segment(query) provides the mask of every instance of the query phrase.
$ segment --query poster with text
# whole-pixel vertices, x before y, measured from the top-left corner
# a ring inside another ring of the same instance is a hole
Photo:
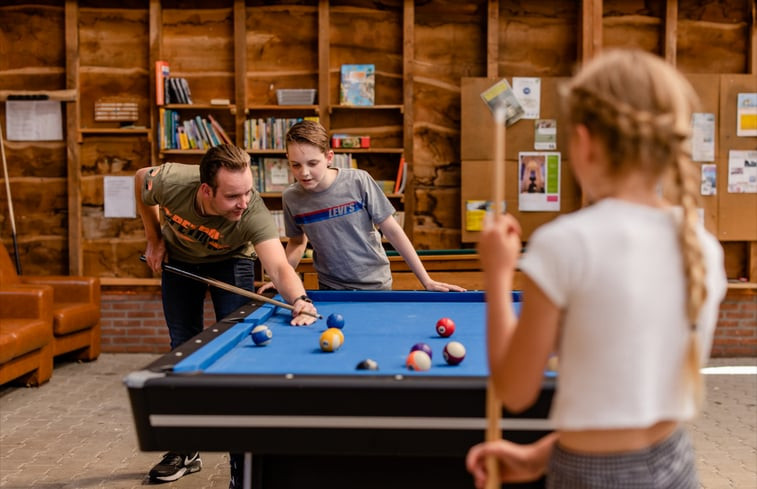
[[[737,103],[737,136],[742,137],[757,136],[757,93],[739,93]]]
[[[729,150],[728,175],[728,193],[757,193],[757,151],[741,150]]]
[[[520,152],[519,157],[519,211],[547,211],[560,212],[560,166],[561,154],[557,152]]]

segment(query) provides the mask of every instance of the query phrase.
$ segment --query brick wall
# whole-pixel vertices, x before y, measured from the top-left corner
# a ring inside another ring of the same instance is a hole
[[[735,357],[740,356],[757,357],[757,291],[753,289],[730,289],[720,308],[719,318],[712,349],[711,357]]]
[[[158,289],[135,292],[110,292],[104,289],[102,296],[102,352],[129,352],[162,353],[170,350],[167,330],[163,317],[160,293]],[[753,289],[730,289],[721,307],[711,357],[757,357],[757,291]],[[215,323],[210,301],[206,298],[205,307],[205,326]]]

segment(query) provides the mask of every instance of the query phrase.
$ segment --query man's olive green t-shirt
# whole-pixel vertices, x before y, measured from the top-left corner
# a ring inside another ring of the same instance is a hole
[[[243,257],[256,258],[253,245],[269,239],[279,239],[278,228],[258,192],[253,189],[253,194],[249,204],[239,221],[232,221],[220,216],[201,216],[195,206],[195,198],[201,183],[198,165],[188,165],[176,163],[167,163],[153,168],[147,173],[141,192],[142,202],[148,206],[159,205],[162,224],[162,233],[170,258],[189,263],[204,263],[223,260],[233,257]]]

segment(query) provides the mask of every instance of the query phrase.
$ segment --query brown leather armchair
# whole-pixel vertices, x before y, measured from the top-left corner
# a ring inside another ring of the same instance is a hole
[[[26,385],[39,385],[49,380],[52,374],[53,366],[53,291],[51,287],[44,286],[10,285],[0,283],[0,385],[15,380]]]
[[[53,292],[52,304],[53,324],[52,352],[54,357],[71,352],[76,359],[87,361],[95,360],[100,354],[101,315],[100,304],[100,282],[98,277],[74,276],[38,276],[18,275],[5,246],[0,248],[0,286],[26,285],[49,286]]]

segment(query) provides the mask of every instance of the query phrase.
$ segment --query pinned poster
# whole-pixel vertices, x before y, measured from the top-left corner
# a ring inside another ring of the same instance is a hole
[[[519,157],[519,211],[543,211],[560,212],[560,166],[561,154],[557,152],[520,152]]]
[[[728,193],[757,193],[757,151],[741,150],[729,150],[728,173]]]
[[[701,184],[700,193],[704,196],[717,195],[717,168],[715,164],[703,164],[701,167]]]
[[[520,103],[524,110],[523,119],[538,119],[540,116],[540,105],[541,79],[537,77],[513,77],[513,93]]]
[[[715,161],[715,115],[712,113],[692,113],[692,161],[710,162]]]
[[[757,136],[757,93],[739,93],[737,105],[737,136],[742,137]]]
[[[59,141],[63,139],[61,102],[52,100],[6,100],[6,132],[8,141]]]
[[[134,177],[108,176],[104,176],[103,182],[104,188],[104,217],[109,218],[136,218],[136,213]]]

